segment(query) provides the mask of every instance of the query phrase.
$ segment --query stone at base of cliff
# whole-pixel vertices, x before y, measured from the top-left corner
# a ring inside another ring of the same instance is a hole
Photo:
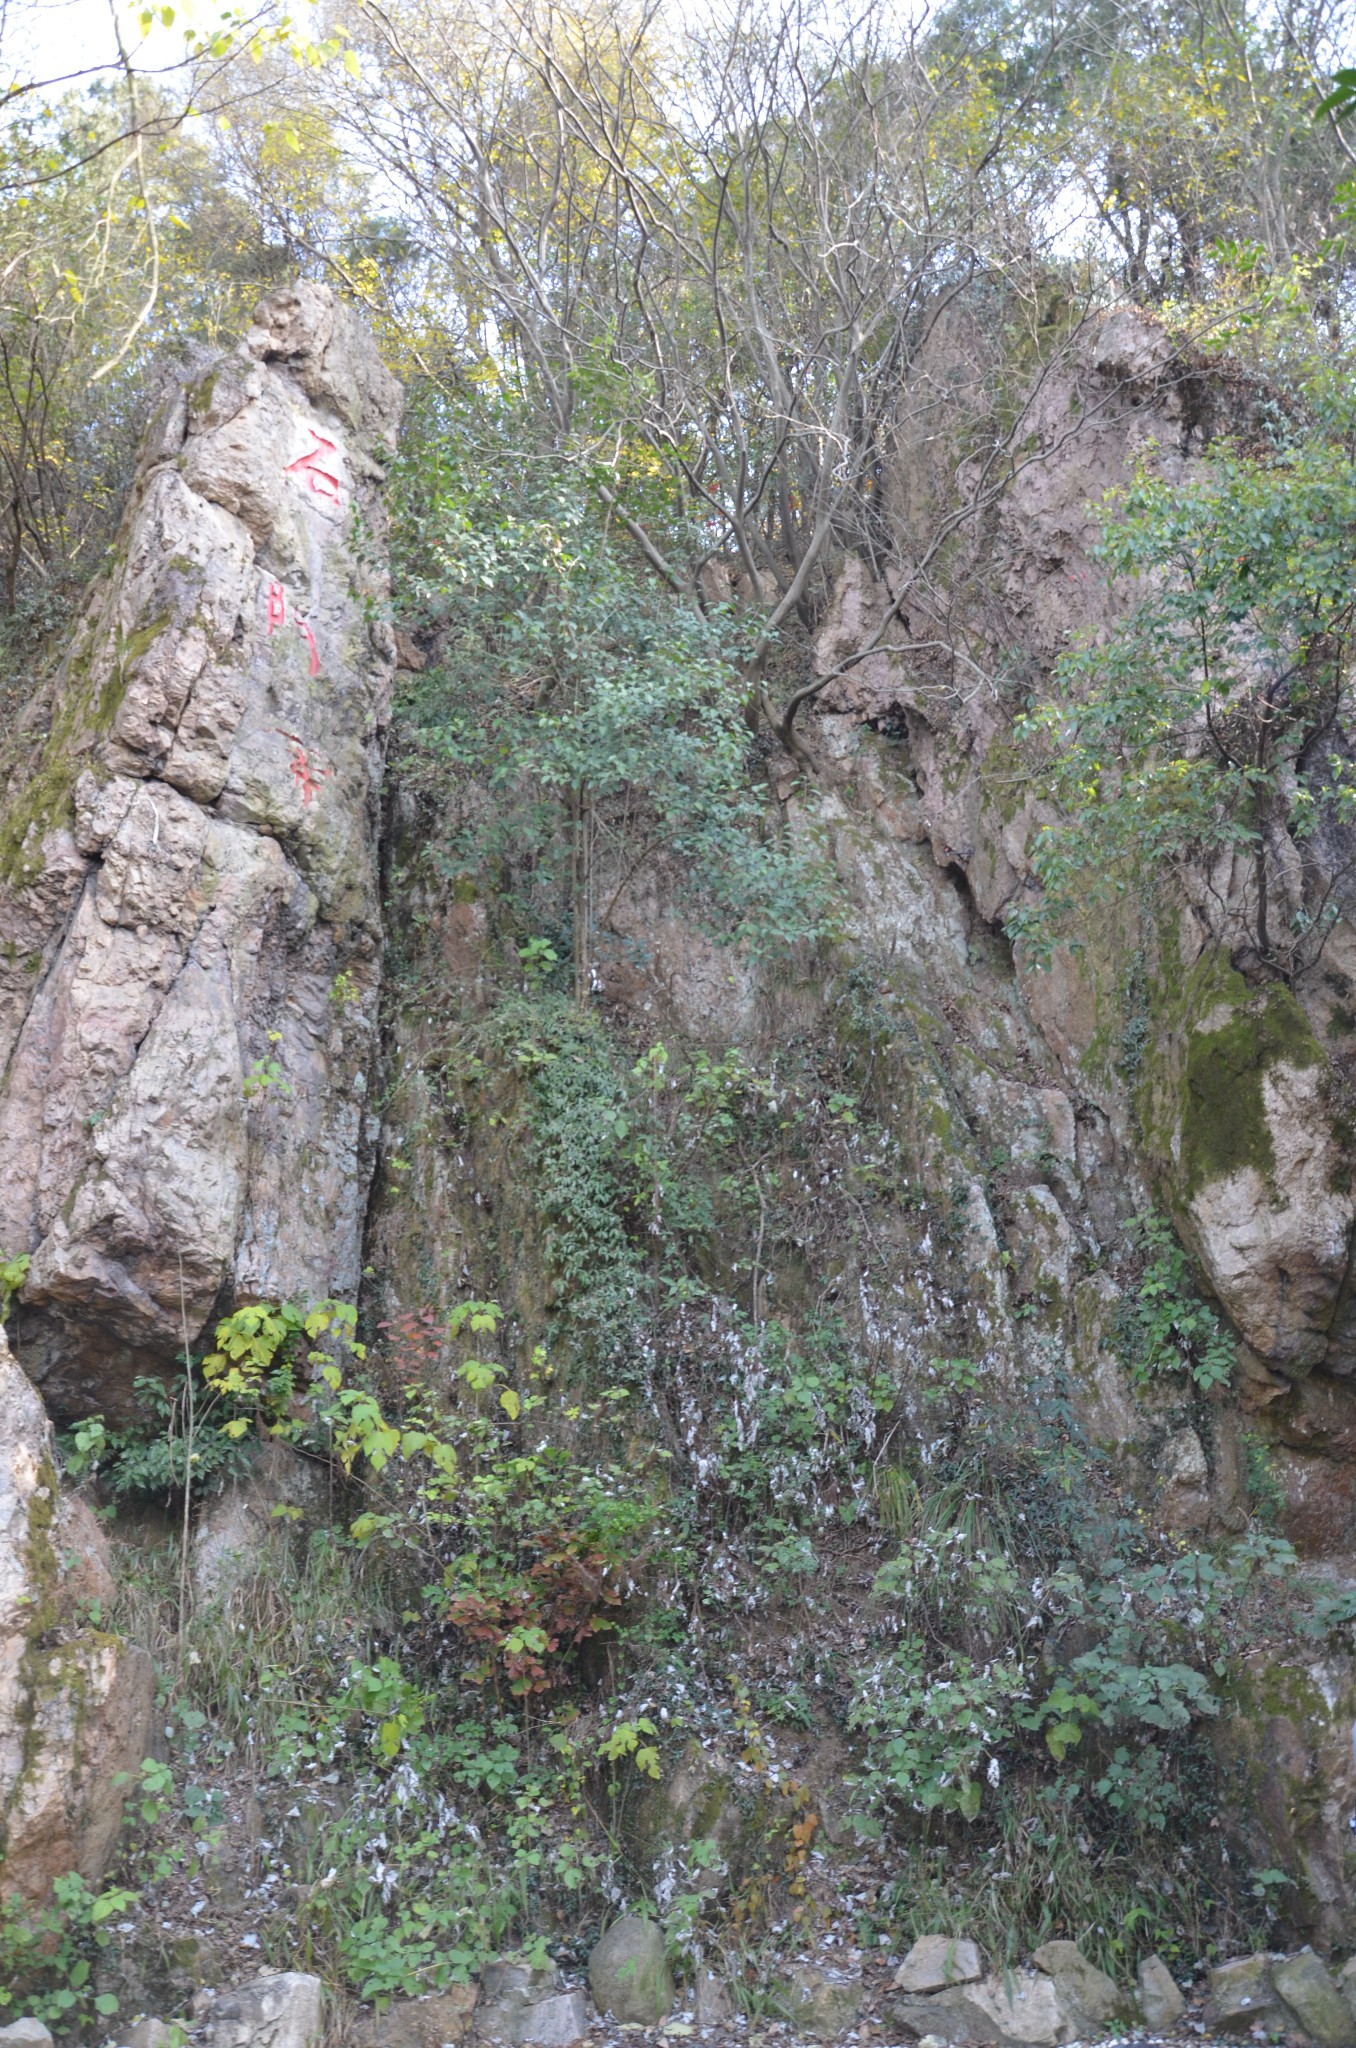
[[[932,2035],[955,2048],[1053,2048],[1068,2036],[1054,1981],[1049,1976],[1023,1971],[993,1973],[980,1983],[953,1987],[930,1996],[898,1999],[888,2008],[887,2019],[917,2035]]]
[[[520,2048],[571,2048],[587,2033],[589,2022],[587,1997],[581,1988],[558,1993],[527,2008],[519,2036]]]
[[[1074,1943],[1066,1940],[1052,1940],[1033,1951],[1032,1962],[1053,1982],[1065,2031],[1084,2038],[1104,2033],[1113,2016],[1127,2003],[1113,1980],[1086,1959]]]
[[[734,2004],[727,1984],[710,1969],[702,1969],[697,1974],[693,1988],[694,2017],[699,2030],[728,2025],[734,2019]]]
[[[4,2044],[4,2048],[53,2048],[53,2036],[42,2022],[32,2018],[22,2018],[0,2029],[0,2044]]]
[[[280,1508],[314,1513],[323,1506],[325,1487],[322,1469],[283,1442],[269,1441],[257,1445],[245,1476],[231,1481],[200,1517],[193,1536],[191,1562],[194,1591],[200,1601],[219,1600],[278,1559],[290,1534],[289,1519],[274,1512]]]
[[[1356,2048],[1356,2023],[1345,1999],[1322,1962],[1312,1949],[1307,1947],[1272,1969],[1272,1984],[1275,1992],[1316,2048]]]
[[[925,1935],[916,1940],[893,1979],[895,1988],[911,1994],[924,1994],[979,1980],[984,1975],[979,1951],[974,1941],[940,1935]]]
[[[263,1974],[245,1985],[221,1994],[213,2003],[207,2034],[208,2048],[317,2048],[324,2031],[321,1979],[307,1973]]]
[[[554,1965],[538,1968],[527,1964],[496,1963],[485,1966],[481,1980],[481,2001],[474,2015],[474,2039],[506,2048],[568,2048],[586,2032],[588,2022],[587,2003],[582,1989],[563,1990]]]
[[[1271,2027],[1285,2028],[1287,2019],[1272,1989],[1271,1970],[1281,1957],[1261,1953],[1224,1962],[1209,1971],[1209,1995],[1205,2016],[1208,2030],[1225,2034],[1246,2035],[1258,2023]]]
[[[825,2041],[832,2040],[855,2024],[860,2012],[862,1997],[861,1979],[856,1975],[815,1966],[801,1966],[791,1971],[781,1992],[781,2002],[795,2031]]]
[[[396,1999],[383,2014],[375,2015],[354,2031],[353,2048],[445,2048],[445,2044],[460,2042],[470,2027],[478,1996],[476,1985],[452,1986],[446,1992],[419,1999]]]
[[[1166,2029],[1175,2025],[1187,2008],[1184,1995],[1161,1957],[1154,1955],[1141,1959],[1137,1971],[1139,2003],[1144,2022],[1152,2029]]]
[[[667,1963],[663,1933],[656,1924],[637,1915],[625,1915],[609,1928],[590,1956],[588,1970],[590,1988],[599,2013],[611,2013],[618,2022],[652,2025],[667,2017],[674,2003],[674,1987]]]

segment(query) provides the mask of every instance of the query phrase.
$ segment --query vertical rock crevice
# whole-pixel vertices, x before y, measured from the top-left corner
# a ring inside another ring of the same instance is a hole
[[[36,718],[46,724],[0,810],[0,1248],[32,1257],[16,1331],[23,1362],[57,1410],[120,1405],[138,1372],[161,1370],[227,1300],[355,1291],[369,1166],[365,1095],[375,1043],[381,940],[377,858],[380,784],[394,665],[382,492],[402,400],[364,325],[324,287],[303,285],[266,299],[241,345],[187,379],[150,428],[111,569],[97,587]]]

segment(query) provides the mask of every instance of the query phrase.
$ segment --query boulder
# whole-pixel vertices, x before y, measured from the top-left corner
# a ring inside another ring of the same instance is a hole
[[[381,490],[401,400],[361,319],[322,286],[304,283],[268,298],[237,348],[188,374],[148,433],[111,565],[97,585],[27,729],[44,737],[0,775],[0,1147],[0,1247],[32,1258],[16,1319],[26,1364],[57,1410],[125,1412],[138,1374],[169,1371],[224,1299],[308,1299],[356,1293],[373,1142],[366,1092],[376,1041],[381,945],[377,860],[380,782],[394,673]]]
[[[1356,2048],[1356,2019],[1337,1985],[1318,1956],[1308,1946],[1274,1966],[1271,1975],[1272,1987],[1303,2032],[1317,2048]]]
[[[0,2044],[4,2044],[4,2048],[53,2048],[53,2036],[42,2022],[33,2018],[22,2018],[0,2028]]]
[[[1285,2028],[1287,2017],[1272,1989],[1271,1970],[1279,1958],[1265,1952],[1244,1957],[1231,1959],[1211,1969],[1208,1976],[1208,1999],[1205,2015],[1206,2027],[1219,2033],[1245,2035],[1260,2022],[1263,2026]]]
[[[858,1974],[818,1966],[802,1965],[792,1969],[780,1991],[780,2001],[795,2032],[820,2040],[832,2040],[856,2023],[861,2009],[862,1985]]]
[[[906,1997],[892,2003],[887,2016],[896,2024],[920,2036],[931,2034],[955,2048],[1051,2048],[1069,2036],[1053,1979],[1042,1973],[1006,1971],[992,1973],[979,1983],[952,1987],[925,1997]]]
[[[266,1973],[239,1987],[221,1993],[212,2004],[206,2032],[207,2048],[317,2048],[324,2034],[324,2021],[321,1979],[308,1973]]]
[[[599,2013],[611,2013],[618,2022],[652,2025],[667,2017],[674,2004],[674,1984],[667,1963],[663,1933],[655,1923],[633,1914],[614,1921],[590,1956],[588,1968],[589,1985]]]
[[[953,1985],[978,1981],[984,1973],[978,1947],[968,1939],[939,1935],[924,1935],[915,1942],[892,1980],[895,1988],[906,1992],[920,1994],[941,1990]]]
[[[1152,2029],[1160,2030],[1172,2028],[1185,2012],[1186,2002],[1183,1993],[1162,1958],[1155,1954],[1141,1959],[1137,1971],[1139,2006],[1146,2025]]]
[[[418,1999],[395,1999],[387,2010],[364,2022],[353,2034],[353,2048],[444,2048],[463,2039],[471,2024],[478,1996],[477,1985],[452,1986],[445,1992]]]
[[[0,1889],[36,1903],[46,1897],[54,1879],[74,1870],[97,1887],[111,1859],[122,1817],[123,1787],[147,1753],[154,1702],[154,1677],[149,1655],[92,1623],[97,1601],[108,1597],[112,1584],[101,1530],[83,1503],[62,1494],[57,1476],[53,1433],[41,1400],[15,1361],[0,1325]]]
[[[1085,1958],[1074,1943],[1066,1940],[1052,1940],[1033,1951],[1032,1961],[1054,1984],[1065,2028],[1075,2036],[1088,2037],[1104,2033],[1113,2015],[1127,2003],[1114,1981]]]

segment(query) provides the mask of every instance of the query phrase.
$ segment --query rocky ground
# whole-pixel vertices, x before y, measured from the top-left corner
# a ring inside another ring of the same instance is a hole
[[[263,1970],[246,1984],[195,1993],[190,2010],[170,2021],[145,2016],[109,2038],[114,2048],[327,2048],[568,2048],[661,2048],[688,2040],[719,2048],[784,2048],[835,2041],[847,2048],[1089,2048],[1105,2042],[1138,2048],[1217,2037],[1306,2048],[1356,2048],[1356,1958],[1334,1976],[1314,1951],[1235,1958],[1210,1967],[1184,1992],[1157,1956],[1140,1962],[1137,1993],[1128,1996],[1066,1941],[1049,1942],[1034,1953],[1031,1968],[986,1971],[973,1942],[939,1935],[921,1937],[904,1957],[819,1946],[758,1987],[742,1986],[738,2013],[730,1986],[704,1967],[681,1990],[673,1983],[662,1933],[654,1923],[629,1914],[613,1924],[590,1956],[586,1982],[567,1982],[554,1965],[487,1964],[479,1981],[420,1999],[397,1999],[383,2013],[347,2014],[328,2004],[319,1978],[304,1973]],[[35,2020],[22,2020],[0,2031],[0,2048],[52,2048],[51,2037]]]

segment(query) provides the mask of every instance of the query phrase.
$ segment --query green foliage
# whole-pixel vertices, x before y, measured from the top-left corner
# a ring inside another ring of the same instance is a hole
[[[22,1254],[6,1259],[0,1257],[0,1324],[6,1320],[13,1297],[21,1291],[31,1262],[30,1254]]]
[[[1229,1382],[1235,1361],[1235,1343],[1217,1313],[1200,1297],[1190,1262],[1165,1218],[1153,1211],[1133,1220],[1132,1229],[1145,1258],[1143,1272],[1121,1311],[1117,1326],[1130,1372],[1142,1380],[1184,1371],[1203,1392]]]
[[[476,791],[450,807],[463,823],[435,851],[444,872],[491,873],[514,890],[521,914],[571,936],[577,998],[587,998],[595,949],[620,898],[657,862],[717,938],[757,946],[786,943],[821,929],[826,909],[824,878],[780,835],[753,780],[735,631],[723,612],[704,613],[663,588],[603,521],[585,485],[568,462],[531,454],[531,429],[518,414],[486,397],[471,414],[428,391],[420,400],[406,440],[397,493],[396,553],[408,607],[436,625],[444,655],[409,687],[406,708],[424,756]],[[546,978],[561,956],[541,930],[519,947],[529,979]]]
[[[307,1308],[288,1303],[246,1305],[220,1321],[215,1332],[216,1349],[202,1359],[202,1376],[215,1397],[244,1412],[233,1414],[220,1426],[233,1441],[245,1437],[253,1419],[276,1434],[299,1435],[302,1424],[289,1413],[294,1398],[308,1379],[334,1363],[331,1351],[313,1348],[323,1337],[361,1361],[365,1348],[355,1341],[356,1312],[351,1305],[328,1299]]]
[[[94,1974],[99,1955],[116,1941],[116,1923],[136,1903],[136,1892],[116,1885],[95,1893],[77,1873],[69,1873],[54,1880],[51,1904],[31,1911],[13,1897],[0,1901],[0,2016],[29,2017],[48,2023],[60,2034],[101,2026],[118,2012],[118,2000],[112,1994],[95,1990]]]
[[[245,1073],[242,1083],[243,1093],[248,1101],[275,1091],[279,1095],[290,1095],[293,1091],[290,1083],[286,1080],[280,1059],[274,1050],[256,1059]],[[281,1042],[283,1034],[277,1030],[270,1030],[267,1034],[269,1045],[273,1049]]]
[[[190,1473],[195,1500],[220,1488],[232,1475],[244,1469],[240,1445],[216,1428],[190,1432],[186,1375],[169,1386],[155,1377],[139,1376],[134,1382],[134,1419],[125,1426],[110,1428],[101,1414],[84,1419],[59,1440],[63,1463],[73,1479],[95,1476],[113,1499],[168,1504],[180,1497]],[[197,1396],[205,1417],[213,1412],[213,1399],[194,1366]]]
[[[1008,927],[1036,962],[1047,961],[1056,938],[1078,935],[1082,915],[1163,878],[1188,857],[1235,851],[1254,864],[1253,894],[1231,914],[1219,905],[1214,940],[1241,946],[1262,970],[1289,979],[1316,960],[1336,915],[1337,870],[1320,853],[1321,828],[1346,825],[1356,814],[1356,782],[1335,738],[1347,701],[1347,669],[1356,602],[1356,481],[1345,421],[1335,419],[1261,457],[1220,448],[1201,480],[1165,481],[1145,470],[1110,502],[1101,558],[1111,572],[1147,590],[1111,633],[1061,658],[1052,700],[1021,722],[1067,821],[1041,827],[1032,852],[1044,896],[1014,913]],[[1276,865],[1274,834],[1292,841],[1299,878],[1295,894]]]
[[[1194,1731],[1219,1711],[1215,1687],[1255,1589],[1294,1568],[1290,1546],[1256,1534],[1220,1554],[1159,1550],[1136,1523],[1107,1518],[1097,1504],[1097,1470],[1056,1403],[1037,1393],[1036,1426],[1014,1439],[1011,1420],[994,1429],[986,1456],[972,1449],[956,1474],[901,1479],[892,1489],[891,1523],[901,1537],[899,1552],[878,1571],[872,1594],[889,1615],[885,1649],[855,1668],[848,1720],[862,1741],[856,1826],[874,1835],[891,1804],[920,1815],[953,1813],[973,1822],[1008,1781],[1101,1804],[1106,1828],[1155,1837],[1181,1818],[1193,1769]],[[1058,1463],[1049,1456],[1050,1423],[1064,1440]]]

